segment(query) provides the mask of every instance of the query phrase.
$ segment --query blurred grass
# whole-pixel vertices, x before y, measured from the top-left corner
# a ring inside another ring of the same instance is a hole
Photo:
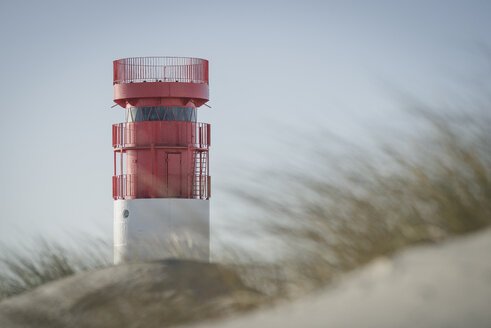
[[[269,181],[261,180],[259,192],[237,191],[241,199],[247,199],[250,205],[262,209],[264,220],[258,220],[251,230],[263,238],[269,236],[269,243],[277,247],[279,256],[272,265],[279,278],[269,280],[282,297],[289,297],[318,288],[345,272],[359,267],[379,256],[387,256],[409,245],[424,242],[436,242],[445,238],[474,231],[488,226],[491,222],[491,134],[489,114],[484,112],[477,115],[460,113],[441,115],[426,109],[415,108],[410,115],[413,121],[419,120],[422,125],[412,136],[401,133],[395,136],[397,142],[381,145],[379,149],[370,152],[347,146],[352,152],[339,164],[339,157],[329,155],[329,150],[322,150],[310,157],[313,165],[291,173],[272,174]],[[278,186],[273,190],[265,191],[264,186],[274,185]]]
[[[112,246],[101,240],[95,239],[90,241],[84,249],[79,251],[65,247],[55,242],[41,239],[34,242],[33,246],[15,250],[9,248],[4,245],[1,247],[0,264],[0,299],[5,298],[31,290],[43,284],[63,278],[77,273],[100,268],[110,265],[112,262],[109,256],[109,252]]]
[[[367,152],[343,143],[344,148],[351,149],[350,156],[342,157],[330,154],[328,148],[311,155],[312,166],[280,174],[271,174],[269,181],[263,180],[258,183],[263,191],[245,190],[236,193],[239,200],[264,218],[251,224],[247,234],[259,243],[254,249],[245,250],[233,245],[223,245],[215,257],[226,263],[227,268],[238,274],[237,289],[244,289],[243,284],[263,296],[257,298],[257,304],[248,304],[247,310],[285,299],[289,299],[317,289],[348,271],[359,267],[379,256],[387,256],[409,245],[425,242],[436,242],[448,237],[473,231],[486,227],[491,223],[491,132],[488,115],[441,116],[427,110],[416,110],[414,119],[419,119],[426,126],[411,136],[401,134],[396,137],[398,142],[381,145],[377,151]],[[21,253],[2,252],[0,275],[0,299],[30,290],[45,283],[79,272],[108,266],[110,262],[103,251],[112,248],[104,243],[95,243],[93,247],[78,253],[44,241],[37,250]],[[273,260],[261,261],[255,256],[259,253],[276,253]],[[187,304],[180,302],[171,312],[192,311]],[[214,317],[229,310],[213,307],[209,316]]]

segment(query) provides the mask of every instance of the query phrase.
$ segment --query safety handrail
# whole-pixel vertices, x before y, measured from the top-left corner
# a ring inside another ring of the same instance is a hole
[[[166,139],[162,141],[170,142],[170,140],[164,137],[160,138],[155,136],[159,134],[154,131],[162,131],[169,130],[173,126],[182,131],[181,137],[177,138],[173,135],[173,144],[168,145],[179,146],[208,149],[210,145],[210,124],[199,122],[175,121],[140,121],[142,122],[119,123],[113,125],[113,148],[119,148],[130,147],[136,145],[141,145],[142,142],[150,146],[147,141],[151,141],[155,145],[165,145],[165,143],[161,143],[159,139]]]
[[[122,174],[113,176],[113,197],[115,200],[133,198],[137,196],[137,175],[133,174]],[[189,177],[193,183],[189,192],[190,198],[195,199],[208,199],[211,195],[211,177],[208,175],[199,174],[189,175]],[[180,196],[172,196],[178,198],[189,198],[182,195]],[[187,194],[187,192],[183,194]]]
[[[209,84],[208,71],[208,61],[200,58],[180,57],[132,57],[113,61],[113,84],[148,82],[173,82],[198,83]]]

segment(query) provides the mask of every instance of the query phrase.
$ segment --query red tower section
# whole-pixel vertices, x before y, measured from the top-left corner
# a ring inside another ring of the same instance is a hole
[[[208,152],[210,144],[210,124],[197,122],[197,109],[209,100],[208,60],[196,58],[170,57],[139,57],[114,60],[114,101],[126,110],[126,122],[113,125],[114,168],[113,185],[113,199],[169,198],[208,199],[210,195],[209,157]]]

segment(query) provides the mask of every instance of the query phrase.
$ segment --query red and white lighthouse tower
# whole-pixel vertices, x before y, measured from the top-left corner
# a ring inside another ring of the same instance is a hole
[[[209,166],[210,124],[197,122],[197,109],[209,100],[208,60],[196,58],[170,57],[139,57],[114,60],[114,101],[126,110],[126,122],[113,125],[114,168],[113,185],[114,211],[114,263],[135,259],[154,259],[179,256],[204,260],[209,260],[209,208],[210,186]]]

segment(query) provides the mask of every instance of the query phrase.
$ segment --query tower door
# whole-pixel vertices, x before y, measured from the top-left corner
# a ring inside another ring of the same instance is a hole
[[[181,178],[181,153],[167,153],[167,197],[180,197],[182,193]]]

